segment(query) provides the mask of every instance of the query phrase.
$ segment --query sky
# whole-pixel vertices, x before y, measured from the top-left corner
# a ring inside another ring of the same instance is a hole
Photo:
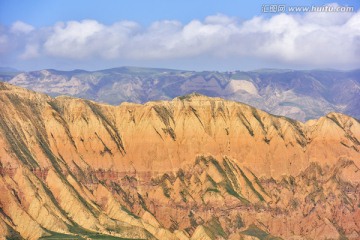
[[[217,70],[221,71],[246,70],[265,68],[316,69],[322,68],[343,69],[354,69],[360,66],[360,0],[339,0],[338,2],[317,0],[253,0],[245,2],[238,0],[108,0],[48,0],[0,0],[0,67],[11,67],[27,71],[49,68],[63,70],[81,69],[92,70],[124,66],[157,67],[190,70]],[[332,9],[338,9],[338,13],[326,11],[325,6]],[[343,11],[347,5],[353,9]],[[293,11],[293,7],[300,7],[298,11]]]

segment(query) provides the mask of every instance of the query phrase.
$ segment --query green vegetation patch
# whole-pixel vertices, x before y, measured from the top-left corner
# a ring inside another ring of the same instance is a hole
[[[238,113],[238,116],[243,125],[245,126],[248,132],[251,136],[254,136],[254,132],[252,128],[250,123],[244,115],[243,113]]]
[[[261,201],[264,201],[264,199],[262,195],[255,189],[252,183],[247,177],[243,171],[238,167],[237,167],[240,172],[242,176],[243,177],[250,188],[257,196]]]
[[[95,104],[89,101],[85,101],[95,115],[102,121],[103,125],[113,141],[114,141],[118,149],[122,154],[126,153],[122,139],[115,125],[107,118],[99,107]]]
[[[135,219],[139,219],[141,218],[130,211],[130,210],[125,207],[126,206],[121,205],[121,210],[125,212],[129,215],[135,218]]]
[[[246,230],[241,232],[242,234],[251,236],[259,238],[261,240],[281,240],[281,238],[275,237],[266,232],[267,231],[262,230],[256,226],[257,225],[251,224]]]
[[[255,118],[259,123],[262,129],[266,134],[267,132],[265,126],[262,120],[261,121],[261,116],[259,114],[257,109],[253,108],[252,109],[252,113]]]
[[[83,234],[79,235],[75,235],[56,233],[54,233],[50,236],[48,236],[40,238],[42,240],[56,240],[61,239],[66,240],[64,239],[73,240],[78,240],[93,239],[112,240],[141,240],[143,239],[123,238],[100,234],[93,234],[85,235]]]
[[[226,233],[222,227],[218,219],[214,217],[206,224],[206,230],[207,230],[212,233],[210,234],[215,237],[220,236],[226,239],[228,237]]]

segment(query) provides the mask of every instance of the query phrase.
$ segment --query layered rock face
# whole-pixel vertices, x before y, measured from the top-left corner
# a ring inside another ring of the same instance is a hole
[[[342,114],[332,113],[319,119],[303,123],[282,117],[274,116],[244,104],[193,94],[176,98],[172,101],[150,102],[143,105],[127,103],[113,106],[67,97],[54,98],[0,82],[0,208],[0,233],[4,238],[47,239],[69,238],[82,239],[311,239],[358,239],[360,235],[360,124],[358,120]]]

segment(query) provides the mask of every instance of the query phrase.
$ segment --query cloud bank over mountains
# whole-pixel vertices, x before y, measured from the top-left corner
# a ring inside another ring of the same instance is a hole
[[[26,23],[18,21],[7,27],[0,25],[0,51],[1,65],[14,60],[23,61],[32,61],[44,59],[54,59],[78,61],[102,61],[125,60],[140,61],[189,59],[194,58],[245,59],[249,58],[265,62],[276,62],[287,66],[291,65],[311,67],[352,68],[358,67],[360,63],[360,11],[352,13],[330,13],[280,14],[267,17],[259,16],[244,21],[224,15],[209,16],[202,20],[193,20],[184,24],[178,21],[166,20],[154,22],[148,26],[142,26],[136,22],[130,21],[121,21],[108,25],[89,19],[79,21],[59,22],[52,26],[37,28]]]

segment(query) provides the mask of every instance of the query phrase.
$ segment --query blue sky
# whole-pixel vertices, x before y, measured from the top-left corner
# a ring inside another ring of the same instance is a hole
[[[81,0],[74,1],[64,0],[39,1],[0,0],[0,66],[9,66],[27,70],[47,68],[70,69],[78,68],[95,69],[128,65],[204,70],[224,70],[265,68],[269,67],[286,68],[330,68],[349,69],[358,67],[360,56],[360,34],[357,30],[359,25],[359,1],[352,0],[335,2],[311,0],[258,0],[245,2],[238,0],[191,0],[174,1],[148,0],[136,1],[105,0],[101,1]],[[292,6],[320,6],[331,3],[335,6],[353,6],[355,11],[344,13],[262,13],[262,6],[279,3]]]
[[[19,20],[30,24],[37,27],[48,26],[60,21],[66,21],[88,19],[95,19],[105,24],[110,24],[122,20],[132,20],[147,25],[154,21],[163,20],[178,20],[184,23],[188,22],[194,19],[202,19],[207,16],[214,15],[219,13],[230,16],[246,19],[262,14],[261,7],[264,4],[285,3],[289,5],[322,5],[328,3],[332,3],[335,1],[303,0],[254,0],[250,1],[230,0],[160,0],[100,0],[96,1],[90,0],[38,0],[34,1],[14,0],[0,0],[0,22],[6,25],[10,25],[14,22]],[[344,5],[355,6],[358,10],[360,3],[358,0],[337,1],[339,4]]]

